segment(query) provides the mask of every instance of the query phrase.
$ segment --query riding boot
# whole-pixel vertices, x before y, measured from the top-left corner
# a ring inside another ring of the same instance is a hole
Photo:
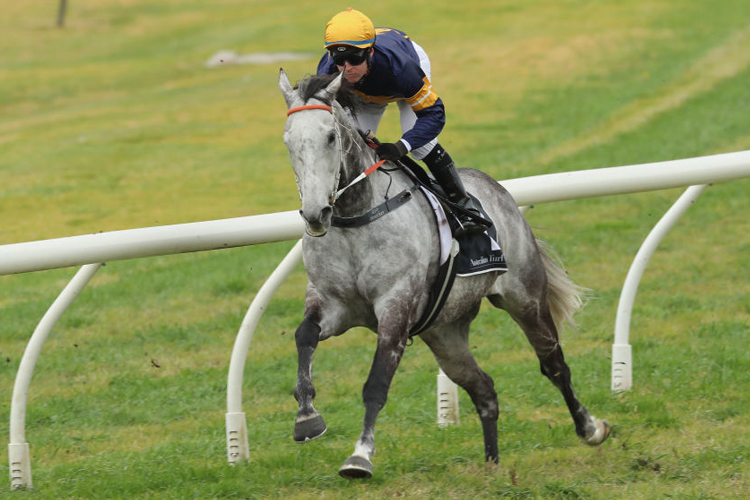
[[[463,228],[458,233],[482,233],[490,226],[490,222],[483,219],[480,211],[473,199],[468,196],[451,157],[438,143],[423,160],[429,168],[438,184],[442,187],[449,200],[465,210],[485,221],[483,224],[466,214],[458,210],[453,211]]]

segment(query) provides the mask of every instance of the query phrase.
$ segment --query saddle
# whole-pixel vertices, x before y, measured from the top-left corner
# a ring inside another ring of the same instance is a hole
[[[492,271],[504,272],[508,270],[503,251],[497,241],[497,230],[493,222],[478,199],[472,193],[467,193],[479,208],[483,220],[492,223],[484,233],[463,233],[459,230],[461,226],[456,212],[464,210],[449,200],[438,183],[431,177],[411,158],[406,157],[398,161],[421,187],[434,209],[440,208],[444,211],[450,230],[450,236],[459,243],[459,252],[457,256],[456,275],[463,277],[486,273]],[[445,228],[440,226],[440,219],[436,214],[439,231],[445,232]],[[442,243],[445,237],[440,237]]]

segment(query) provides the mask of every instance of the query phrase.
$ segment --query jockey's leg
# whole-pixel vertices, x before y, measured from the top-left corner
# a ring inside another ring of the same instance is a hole
[[[437,137],[423,146],[411,150],[410,154],[414,159],[423,161],[428,167],[438,183],[445,192],[450,201],[478,217],[482,217],[479,208],[467,194],[451,157],[438,142]],[[456,215],[462,227],[461,233],[482,233],[492,224],[488,221],[484,225],[467,215],[456,210]],[[398,101],[397,103],[400,113],[400,120],[403,134],[412,129],[416,122],[417,116],[406,101]]]
[[[452,159],[442,146],[438,143],[423,159],[424,163],[428,166],[437,181],[443,189],[450,201],[467,211],[483,220],[479,208],[467,194]],[[461,225],[463,233],[485,232],[490,222],[485,225],[466,214],[459,211],[455,211]]]
[[[363,100],[356,114],[356,119],[359,130],[363,132],[369,131],[375,136],[379,125],[388,104],[366,103]]]

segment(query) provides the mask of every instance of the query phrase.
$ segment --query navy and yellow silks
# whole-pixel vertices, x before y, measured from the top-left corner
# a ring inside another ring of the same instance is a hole
[[[405,100],[412,108],[418,119],[414,127],[402,136],[413,149],[421,147],[439,135],[445,124],[445,111],[443,103],[432,87],[431,82],[420,66],[419,57],[407,35],[402,31],[390,28],[377,28],[373,54],[370,60],[370,70],[360,82],[354,84],[354,90],[366,102],[384,104]],[[317,74],[334,74],[340,71],[327,51],[319,62]]]

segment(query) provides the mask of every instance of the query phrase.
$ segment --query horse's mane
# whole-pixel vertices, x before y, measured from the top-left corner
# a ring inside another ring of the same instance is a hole
[[[305,102],[327,87],[333,80],[339,76],[339,72],[335,74],[320,74],[306,77],[299,82],[295,88],[298,89],[299,95]],[[345,108],[348,108],[354,115],[356,113],[359,101],[353,91],[353,85],[343,78],[342,84],[335,96],[336,100]],[[321,100],[330,105],[332,104],[327,96]]]

